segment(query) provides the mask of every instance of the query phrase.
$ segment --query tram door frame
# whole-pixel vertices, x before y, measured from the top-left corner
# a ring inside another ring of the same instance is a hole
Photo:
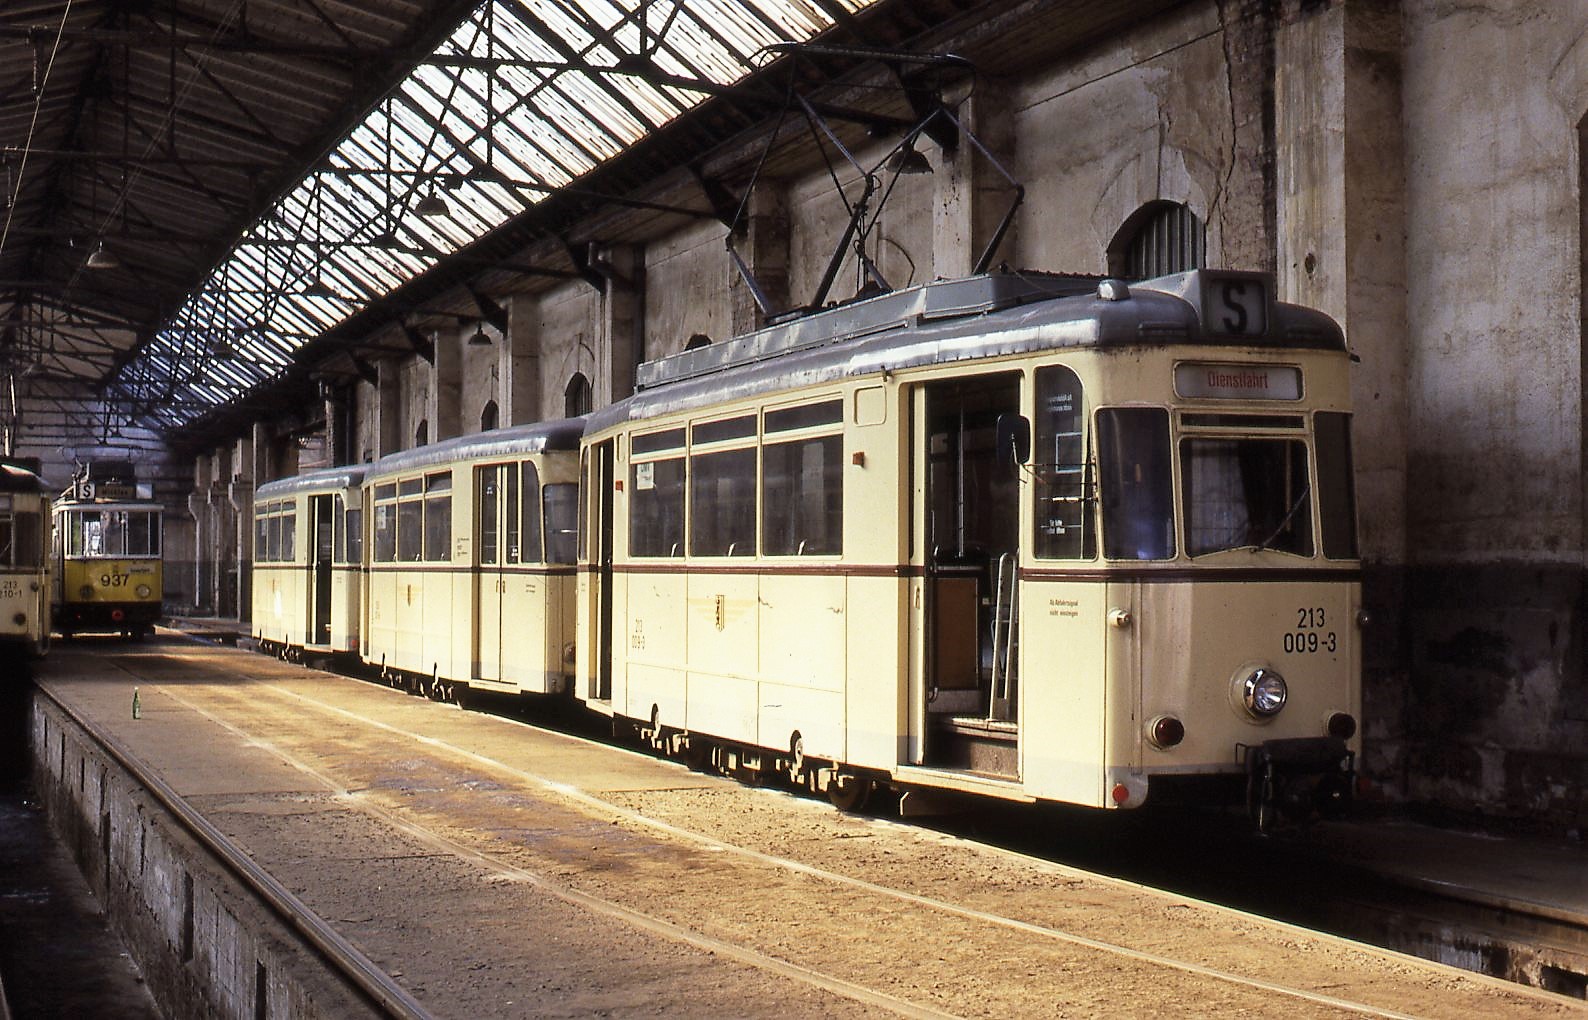
[[[516,462],[503,462],[474,467],[473,484],[476,495],[475,534],[475,616],[472,676],[476,680],[499,681],[502,675],[502,617],[505,597],[508,532],[506,513],[518,513],[517,498],[509,500],[507,476],[520,470]]]
[[[613,695],[613,658],[612,643],[614,608],[614,507],[615,471],[614,444],[610,439],[594,445],[592,464],[595,518],[591,533],[595,546],[592,559],[597,592],[595,648],[596,679],[595,701],[611,702]]]
[[[331,643],[333,627],[333,587],[335,552],[336,496],[329,494],[311,494],[308,517],[312,533],[306,549],[310,579],[306,608],[308,613],[306,643],[313,645],[327,645]]]
[[[997,522],[961,496],[969,474],[994,470],[998,451],[983,446],[973,455],[974,465],[962,455],[964,437],[978,431],[967,427],[963,416],[966,405],[977,405],[983,440],[988,421],[1000,414],[1019,415],[1029,381],[1021,371],[1006,369],[917,383],[909,392],[910,541],[908,730],[906,748],[908,764],[952,768],[941,756],[948,751],[946,736],[933,733],[933,714],[1000,716],[1019,713],[992,691],[986,671],[995,652],[991,643],[996,631],[996,594],[999,554],[1009,552],[1016,568],[1019,562],[1021,497],[1017,483],[1006,520]],[[933,449],[935,420],[959,407],[962,418],[945,449]],[[966,532],[990,531],[1001,532],[1007,547],[987,550],[978,561]],[[932,518],[946,496],[960,518],[942,523]],[[944,458],[959,458],[942,481]],[[934,548],[955,535],[957,550]],[[951,483],[953,490],[940,494],[936,488]],[[964,709],[942,707],[963,701]]]

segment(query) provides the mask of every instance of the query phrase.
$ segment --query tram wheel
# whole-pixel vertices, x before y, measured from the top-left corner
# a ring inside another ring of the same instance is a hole
[[[861,811],[869,800],[875,786],[874,781],[868,777],[846,772],[836,772],[828,783],[827,794],[830,803],[842,813],[855,813]]]

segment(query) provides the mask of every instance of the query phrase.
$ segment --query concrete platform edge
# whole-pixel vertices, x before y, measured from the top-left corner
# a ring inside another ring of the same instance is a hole
[[[169,1017],[250,1020],[262,1016],[300,1020],[384,1015],[323,964],[303,939],[281,922],[198,841],[190,837],[149,791],[89,734],[49,699],[35,695],[29,714],[33,782],[54,829],[70,851],[113,926],[136,959],[157,1001]]]

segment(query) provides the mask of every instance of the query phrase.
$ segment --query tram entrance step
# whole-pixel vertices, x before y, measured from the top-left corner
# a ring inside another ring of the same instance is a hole
[[[1018,777],[1018,728],[1015,723],[970,716],[936,717],[931,745],[934,749],[933,764],[943,768],[963,770],[1003,778]]]

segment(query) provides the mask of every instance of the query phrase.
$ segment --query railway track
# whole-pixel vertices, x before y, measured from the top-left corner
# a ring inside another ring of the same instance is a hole
[[[427,1000],[448,976],[491,954],[467,938],[445,949],[424,943],[432,962],[416,969],[412,936],[376,909],[391,892],[327,895],[312,829],[363,832],[362,851],[341,850],[346,873],[368,877],[418,861],[499,892],[505,911],[521,896],[733,966],[726,987],[755,986],[757,973],[842,1013],[930,1016],[1116,1009],[1124,1001],[1213,1010],[1385,1016],[1518,1011],[1534,1016],[1570,1005],[1492,983],[1443,971],[1296,928],[917,828],[836,814],[822,803],[742,789],[653,759],[506,720],[473,715],[229,651],[169,656],[152,649],[112,657],[125,683],[141,685],[146,713],[180,713],[289,768],[303,783],[289,798],[200,798],[204,814],[322,916],[342,919],[347,938]],[[626,977],[593,967],[578,982],[580,1001],[590,1002]],[[248,683],[203,680],[243,666]],[[496,956],[545,961],[532,945]]]

